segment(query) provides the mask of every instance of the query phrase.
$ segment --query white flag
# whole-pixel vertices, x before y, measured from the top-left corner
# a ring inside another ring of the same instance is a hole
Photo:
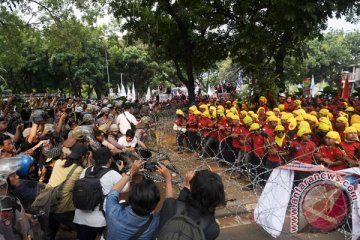
[[[145,100],[148,101],[152,100],[151,99],[151,92],[150,87],[148,87],[146,97],[145,95]]]
[[[315,96],[318,91],[318,90],[315,84],[314,80],[314,76],[312,74],[311,84],[310,89],[311,97],[315,97]]]
[[[127,88],[127,101],[132,101],[132,96],[131,91],[128,85]]]
[[[135,102],[136,98],[136,94],[134,86],[134,82],[133,81],[132,88],[132,92],[131,93],[132,97],[132,101]]]

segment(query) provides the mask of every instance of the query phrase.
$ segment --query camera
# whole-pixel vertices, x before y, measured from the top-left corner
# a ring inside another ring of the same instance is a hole
[[[158,166],[157,162],[146,162],[144,165],[144,167],[147,171],[152,172],[156,171],[157,169],[157,164]]]
[[[41,109],[37,109],[33,111],[32,116],[32,121],[37,124],[45,122],[49,117],[48,113]]]

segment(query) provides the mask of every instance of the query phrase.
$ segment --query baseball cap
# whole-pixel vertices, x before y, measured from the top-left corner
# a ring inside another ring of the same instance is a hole
[[[69,156],[69,158],[74,159],[78,159],[83,156],[87,154],[88,150],[87,146],[84,144],[76,142],[71,148],[70,147],[71,152]]]

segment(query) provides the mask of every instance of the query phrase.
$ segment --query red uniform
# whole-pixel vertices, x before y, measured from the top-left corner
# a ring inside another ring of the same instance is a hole
[[[220,141],[222,141],[227,137],[225,129],[230,128],[229,127],[229,125],[226,118],[224,116],[223,118],[217,121],[218,125],[218,129],[215,133],[214,131],[214,136]],[[220,128],[224,128],[224,129],[220,129]]]
[[[344,156],[344,155],[338,146],[334,145],[333,146],[321,145],[322,146],[319,146],[317,153],[321,154],[321,157],[330,159],[330,161],[335,162],[339,160],[337,158]],[[343,164],[335,166],[333,166],[327,167],[330,169],[335,171],[347,168],[347,164],[344,162]]]
[[[348,157],[354,160],[358,160],[360,157],[358,152],[360,149],[360,142],[352,142],[343,141],[340,145],[342,146]]]
[[[195,115],[191,114],[189,114],[188,119],[188,121],[187,125],[188,131],[193,132],[199,131],[198,130],[198,123],[196,118]]]
[[[296,150],[293,156],[294,160],[298,161],[303,163],[312,164],[314,149],[315,151],[316,146],[314,142],[310,140],[311,141],[301,141],[295,140],[290,143],[290,146],[296,149]]]
[[[178,118],[175,122],[176,125],[179,126],[185,126],[186,124],[186,122],[184,118]]]
[[[268,135],[272,142],[274,139],[274,133],[275,129],[270,127],[266,124],[264,127],[264,130],[267,135]]]
[[[266,147],[270,142],[270,140],[265,136],[260,133],[252,133],[251,136],[252,142],[253,152],[255,156],[261,158],[265,155]]]
[[[275,154],[268,154],[267,160],[272,161],[270,162],[283,163],[285,159],[285,157],[289,154],[285,149],[288,144],[288,139],[287,141],[286,136],[283,141],[281,146],[279,146],[275,141],[272,147],[275,148],[276,152]]]
[[[200,118],[198,125],[199,130],[201,130],[202,135],[205,137],[207,137],[209,134],[211,130],[209,129],[211,124],[212,124],[212,121],[208,118],[203,116],[203,117]]]
[[[245,141],[249,139],[250,137],[250,133],[249,129],[248,129],[243,126],[235,126],[234,128],[233,126],[232,133],[235,134],[239,134],[240,136],[236,138],[233,138],[232,144],[234,148],[240,149],[242,151],[246,152],[250,152],[251,150],[251,145],[247,143],[243,144],[239,141]]]

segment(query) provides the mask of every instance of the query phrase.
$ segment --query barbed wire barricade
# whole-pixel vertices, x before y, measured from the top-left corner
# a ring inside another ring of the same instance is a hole
[[[295,159],[290,159],[279,168],[269,169],[266,165],[266,156],[260,157],[254,153],[257,149],[246,152],[232,148],[232,137],[227,137],[217,142],[210,139],[215,130],[207,129],[193,133],[191,137],[197,137],[196,146],[190,146],[189,132],[182,132],[183,140],[182,148],[179,148],[177,140],[177,132],[173,130],[174,123],[176,119],[173,109],[169,109],[158,117],[154,130],[156,140],[151,142],[151,147],[157,151],[166,153],[180,175],[184,176],[187,170],[194,170],[209,169],[221,175],[224,183],[228,204],[225,208],[238,223],[251,223],[249,218],[252,217],[252,222],[258,224],[271,235],[275,237],[281,236],[288,237],[298,234],[310,239],[316,233],[326,233],[339,234],[341,239],[359,239],[360,231],[359,189],[357,185],[360,174],[359,168],[355,168],[334,172],[320,165],[306,165],[298,162],[304,156],[300,156]],[[183,186],[181,181],[177,181],[179,188]]]

